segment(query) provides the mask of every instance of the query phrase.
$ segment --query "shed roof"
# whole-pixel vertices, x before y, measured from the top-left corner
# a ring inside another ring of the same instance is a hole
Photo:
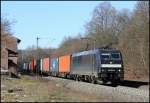
[[[7,51],[8,49],[8,53],[11,54],[18,54],[18,53],[10,49],[6,48]]]

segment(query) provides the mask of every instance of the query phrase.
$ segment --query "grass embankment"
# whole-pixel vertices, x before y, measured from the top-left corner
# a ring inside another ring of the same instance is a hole
[[[74,102],[81,101],[79,102],[92,101],[100,101],[98,97],[90,95],[83,93],[77,92],[69,89],[63,86],[64,85],[53,80],[46,80],[40,77],[37,78],[36,76],[22,76],[21,79],[8,79],[8,77],[2,76],[1,79],[1,86],[2,84],[1,91],[1,101],[4,102],[14,102],[18,101],[29,102],[61,102],[65,102],[69,101]],[[14,90],[12,93],[8,92],[8,90]],[[21,89],[18,91],[14,89],[16,89]]]

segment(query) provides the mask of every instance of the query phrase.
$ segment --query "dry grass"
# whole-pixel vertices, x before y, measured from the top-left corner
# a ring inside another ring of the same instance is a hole
[[[56,83],[55,81],[51,80],[45,80],[40,77],[36,78],[37,77],[26,76],[22,76],[22,78],[20,79],[10,79],[10,80],[5,77],[2,76],[1,80],[1,84],[5,86],[1,88],[1,101],[4,102],[14,102],[18,101],[29,102],[61,102],[78,102],[95,101],[101,101],[99,97],[83,93],[75,91],[69,89],[64,87],[61,83]],[[21,91],[15,91],[11,93],[8,92],[9,89],[13,88],[18,88],[23,90]]]

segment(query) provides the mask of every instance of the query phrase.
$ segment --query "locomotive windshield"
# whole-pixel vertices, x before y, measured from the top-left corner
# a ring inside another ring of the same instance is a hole
[[[111,58],[114,59],[120,59],[120,54],[118,53],[111,53]]]
[[[106,60],[110,59],[110,53],[102,53],[101,55],[101,59]]]
[[[109,59],[114,60],[118,59],[116,60],[120,59],[120,53],[101,53],[101,59],[104,60],[111,60]]]

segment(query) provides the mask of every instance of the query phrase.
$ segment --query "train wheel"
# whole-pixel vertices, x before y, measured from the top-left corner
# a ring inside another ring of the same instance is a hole
[[[106,80],[102,80],[102,84],[106,84],[108,82]]]
[[[74,74],[73,76],[73,80],[76,80],[76,76]]]
[[[79,78],[75,77],[75,81],[78,81],[78,79]]]
[[[81,81],[81,77],[79,75],[78,77],[78,81]]]
[[[75,75],[75,80],[78,81],[78,75]]]
[[[93,83],[93,78],[91,76],[88,81],[91,83]]]
[[[90,83],[91,83],[95,84],[96,82],[96,78],[94,77],[90,77]]]
[[[68,74],[66,74],[65,78],[68,79]]]
[[[119,81],[117,80],[113,80],[115,81],[111,81],[111,85],[115,86],[119,85]]]

